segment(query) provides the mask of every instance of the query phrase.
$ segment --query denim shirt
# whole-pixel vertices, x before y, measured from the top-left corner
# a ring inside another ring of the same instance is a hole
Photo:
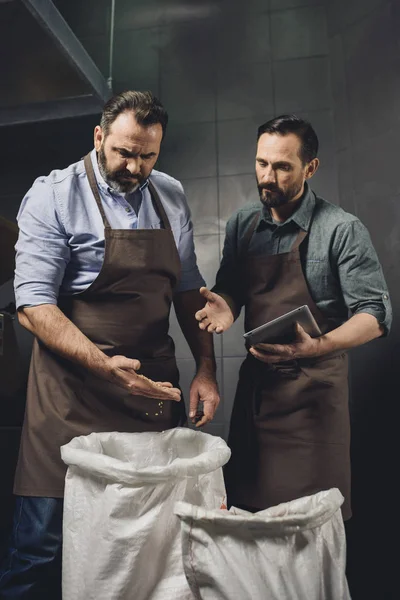
[[[20,231],[16,248],[15,293],[17,307],[56,303],[59,294],[75,294],[83,291],[96,279],[102,267],[105,246],[103,221],[89,185],[82,159],[63,170],[54,170],[46,177],[39,177],[23,199],[17,218]],[[176,292],[181,292],[201,287],[204,283],[197,266],[193,238],[193,229],[189,209],[182,186],[178,181],[163,173],[153,170],[150,179],[158,192],[171,225],[172,231],[181,261],[181,279]],[[94,149],[91,157],[105,214],[112,228],[124,229],[149,228],[160,228],[162,225],[153,205],[147,182],[132,194],[119,194],[110,189],[100,174]]]
[[[387,333],[391,327],[392,311],[388,291],[380,263],[366,228],[356,217],[315,195],[306,182],[303,198],[299,206],[289,219],[282,223],[275,222],[271,217],[269,210],[258,203],[245,206],[238,211],[228,220],[222,260],[213,291],[228,294],[239,308],[245,304],[238,278],[237,261],[240,256],[244,234],[258,212],[260,217],[248,249],[249,254],[256,256],[277,254],[290,251],[300,229],[309,232],[307,237],[300,247],[300,251],[303,271],[312,297],[322,313],[334,326],[338,326],[348,319],[349,314],[368,313],[376,317]]]

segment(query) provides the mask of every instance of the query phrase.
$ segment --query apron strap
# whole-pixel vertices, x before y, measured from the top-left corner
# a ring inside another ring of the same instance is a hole
[[[102,203],[98,188],[94,171],[91,159],[91,153],[88,153],[84,158],[84,164],[86,172],[90,186],[98,207],[103,221],[104,227],[106,230],[111,229],[110,225],[106,217]]]
[[[301,244],[307,236],[308,235],[308,231],[303,231],[305,230],[300,229],[296,238],[295,242],[294,242],[290,252],[296,252],[299,248]]]
[[[249,226],[242,239],[242,244],[240,252],[240,254],[244,255],[247,253],[250,243],[251,239],[258,224],[260,219],[261,214],[261,210],[255,214],[255,215]]]
[[[165,229],[169,231],[172,231],[170,223],[158,193],[153,183],[148,179],[148,185],[153,204],[157,214],[160,216]]]

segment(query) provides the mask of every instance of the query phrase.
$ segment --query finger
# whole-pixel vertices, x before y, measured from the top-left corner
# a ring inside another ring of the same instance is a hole
[[[189,398],[189,418],[194,419],[196,415],[197,410],[199,401],[199,397],[198,393],[196,389],[192,390],[191,388]]]
[[[207,329],[208,332],[211,333],[215,332],[215,331],[217,327],[217,325],[216,324],[211,322],[208,326]]]
[[[200,322],[199,323],[199,328],[203,330],[207,329],[208,326],[211,322],[209,318],[205,319]]]
[[[201,295],[210,303],[215,302],[216,298],[217,295],[209,290],[205,287],[201,287],[200,290],[199,289]]]
[[[302,326],[301,327],[300,323],[296,323],[295,329],[296,337],[296,341],[303,341],[309,338],[310,337],[306,332]]]
[[[195,319],[199,321],[201,321],[207,317],[207,312],[205,309],[201,309],[195,313]]]
[[[174,388],[170,382],[164,382],[168,384],[167,386],[162,384],[160,385],[142,375],[137,374],[135,382],[131,382],[131,390],[133,394],[142,395],[146,397],[167,400],[181,401],[181,392],[178,388]]]
[[[259,351],[254,348],[250,348],[250,352],[254,357],[262,362],[266,363],[270,363],[277,362],[284,360],[279,354],[279,356]]]
[[[155,382],[157,386],[159,386],[171,388],[173,387],[173,384],[169,382]]]
[[[131,359],[124,356],[116,356],[112,359],[116,368],[125,369],[136,371],[140,369],[141,365],[140,361],[136,359]]]

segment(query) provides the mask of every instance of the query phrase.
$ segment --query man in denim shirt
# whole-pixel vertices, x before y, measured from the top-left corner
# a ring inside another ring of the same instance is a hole
[[[98,431],[161,431],[185,423],[185,409],[178,386],[179,378],[173,344],[168,332],[170,306],[173,300],[179,322],[198,366],[190,390],[190,416],[194,419],[199,400],[203,402],[203,414],[198,427],[211,420],[219,402],[212,339],[198,328],[192,314],[204,304],[198,288],[204,284],[196,263],[190,213],[181,184],[166,174],[153,170],[168,121],[166,110],[150,93],[124,92],[110,100],[105,106],[100,124],[94,131],[94,149],[85,159],[37,180],[24,198],[18,216],[20,233],[17,245],[15,288],[19,320],[35,337],[28,387],[26,411],[14,487],[17,499],[11,546],[0,570],[0,598],[61,598],[61,561],[62,502],[66,466],[61,462],[60,447],[76,436]]]
[[[308,305],[322,332],[321,337],[311,338],[298,324],[291,340],[276,344],[261,344],[248,348],[249,352],[241,368],[231,421],[229,439],[232,455],[225,472],[229,503],[254,511],[337,486],[344,496],[342,511],[344,519],[350,518],[350,432],[348,407],[347,350],[388,333],[391,323],[391,308],[384,276],[367,230],[356,217],[316,196],[307,184],[318,168],[318,140],[311,124],[293,115],[282,115],[259,127],[256,161],[256,175],[261,204],[246,206],[232,216],[227,225],[223,256],[213,291],[200,290],[208,303],[196,315],[200,329],[218,333],[226,331],[245,306],[245,330],[250,330],[303,305]]]

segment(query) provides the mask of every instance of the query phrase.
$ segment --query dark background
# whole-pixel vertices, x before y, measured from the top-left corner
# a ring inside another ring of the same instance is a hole
[[[169,111],[171,122],[158,167],[183,181],[193,216],[199,265],[208,285],[212,285],[219,261],[226,220],[237,207],[256,196],[254,173],[255,134],[257,126],[272,116],[290,111],[308,117],[321,141],[321,168],[311,185],[316,192],[359,217],[368,228],[385,271],[395,315],[391,336],[351,352],[351,383],[353,518],[349,525],[349,579],[354,600],[386,600],[399,598],[396,569],[399,558],[395,495],[398,414],[399,328],[397,317],[400,289],[398,258],[400,246],[400,191],[398,142],[400,131],[400,8],[398,0],[265,0],[229,1],[117,0],[113,76],[113,90],[149,89],[159,96]],[[93,129],[99,120],[96,115],[0,128],[0,214],[14,221],[22,197],[36,177],[79,160],[92,147]],[[1,37],[1,52],[4,74],[0,106],[50,99],[83,90],[72,72],[45,60],[48,53],[28,27],[18,38],[18,7],[10,4],[8,26]],[[22,359],[24,376],[18,393],[0,398],[0,545],[5,542],[12,506],[11,488],[24,405],[24,383],[32,338],[15,323]],[[57,7],[104,74],[108,77],[110,10],[109,0],[56,0]],[[215,339],[222,403],[209,432],[226,437],[238,368],[244,354],[241,319],[229,333]],[[173,316],[170,330],[176,341],[183,388],[187,390],[194,364]],[[0,288],[0,307],[13,299],[11,282]],[[9,48],[18,46],[20,54],[17,68],[5,69],[10,59]]]

